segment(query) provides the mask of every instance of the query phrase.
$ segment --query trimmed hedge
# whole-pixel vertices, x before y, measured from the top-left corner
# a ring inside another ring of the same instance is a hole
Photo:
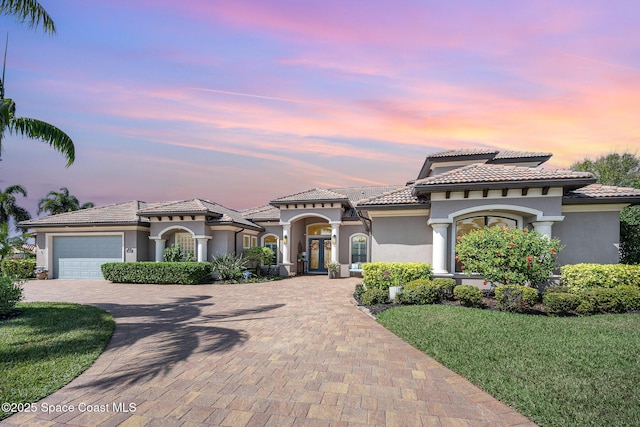
[[[459,285],[454,288],[453,293],[455,299],[460,301],[461,305],[468,307],[482,307],[482,299],[483,295],[481,290],[475,286],[469,285]]]
[[[552,292],[546,292],[543,297],[543,304],[547,314],[553,316],[555,315],[562,316],[571,314],[575,312],[581,301],[581,297],[579,295],[566,292],[558,292],[554,291]]]
[[[502,285],[495,288],[495,297],[498,308],[503,311],[522,312],[533,307],[538,300],[539,296],[537,289],[520,285]]]
[[[577,292],[588,289],[601,287],[604,288],[611,288],[621,285],[628,285],[640,287],[640,265],[610,264],[577,264],[561,266],[561,273],[560,284],[569,287],[570,292]]]
[[[453,291],[457,284],[455,279],[451,278],[436,278],[432,280],[432,282],[434,287],[438,290],[439,296],[441,300],[453,300],[454,298]]]
[[[3,259],[1,262],[1,270],[3,275],[9,276],[16,277],[20,279],[26,279],[30,278],[34,276],[34,272],[36,265],[36,260],[32,258],[26,259]]]
[[[403,288],[396,296],[396,302],[401,304],[418,305],[436,304],[440,300],[438,290],[432,283],[423,283],[410,287],[406,290]]]
[[[212,282],[212,264],[209,262],[114,262],[112,263],[105,263],[101,267],[104,278],[115,283],[161,284],[186,284],[188,285]]]
[[[369,306],[388,303],[389,299],[389,295],[388,290],[377,288],[367,288],[362,295],[361,299],[361,303],[366,306]]]
[[[408,262],[372,262],[363,264],[363,283],[368,288],[377,288],[387,290],[391,286],[402,286],[405,284],[417,279],[429,279],[432,273],[431,267],[428,263]]]

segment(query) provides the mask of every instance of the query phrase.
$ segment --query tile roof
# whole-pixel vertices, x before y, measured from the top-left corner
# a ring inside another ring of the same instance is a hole
[[[411,205],[418,207],[429,207],[429,201],[425,199],[413,195],[413,186],[406,186],[390,192],[386,192],[378,196],[365,201],[363,201],[358,204],[358,208],[370,206]]]
[[[315,201],[335,201],[348,202],[349,200],[345,195],[326,189],[316,188],[313,189],[278,198],[269,203],[274,204],[301,203]]]
[[[244,218],[240,212],[230,209],[209,200],[196,198],[188,200],[160,203],[145,209],[142,209],[138,212],[140,216],[148,216],[178,214],[200,214],[212,217],[209,222],[227,223],[231,222],[253,227],[259,227]]]
[[[557,169],[547,169],[540,167],[533,167],[506,165],[484,164],[472,164],[417,181],[415,185],[417,190],[428,190],[432,188],[440,190],[447,186],[459,187],[465,184],[502,184],[506,183],[527,185],[534,181],[538,182],[545,181],[556,184],[562,182],[569,184],[574,180],[577,186],[583,186],[592,183],[596,180],[591,173]]]
[[[581,188],[565,193],[564,197],[565,201],[578,203],[585,201],[591,202],[595,199],[602,201],[621,201],[640,204],[640,189],[624,187],[609,186],[598,184],[592,184]]]
[[[359,202],[368,200],[387,192],[392,192],[404,187],[403,185],[388,185],[384,186],[376,186],[354,187],[335,188],[331,188],[328,190],[345,195],[352,203],[353,205],[357,205]]]
[[[450,150],[439,152],[431,154],[426,157],[433,159],[438,158],[457,157],[464,156],[495,155],[499,154],[499,150],[491,149],[460,149],[458,150]]]
[[[255,221],[264,220],[279,220],[280,216],[280,211],[277,207],[270,205],[265,205],[257,207],[248,209],[239,212],[243,217],[247,219]]]
[[[544,152],[534,152],[512,151],[499,151],[493,159],[495,160],[500,159],[513,159],[520,158],[524,159],[529,158],[534,158],[545,157],[550,158],[552,155],[552,153]]]
[[[137,215],[138,209],[143,209],[152,204],[140,201],[129,201],[70,212],[20,222],[18,226],[25,227],[35,227],[65,225],[104,224],[132,224],[149,223],[148,218],[141,218]]]

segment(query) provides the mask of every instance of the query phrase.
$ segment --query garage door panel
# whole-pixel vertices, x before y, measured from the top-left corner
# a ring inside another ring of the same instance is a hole
[[[54,266],[57,278],[76,279],[103,279],[100,267],[104,262],[115,262],[122,261],[122,236],[58,236],[53,239],[54,262]]]

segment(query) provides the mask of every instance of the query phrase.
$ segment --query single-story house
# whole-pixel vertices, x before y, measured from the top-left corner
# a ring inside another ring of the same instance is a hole
[[[545,168],[540,166],[551,157],[550,153],[503,151],[487,149],[464,149],[428,155],[416,178],[404,184],[372,187],[317,188],[273,199],[268,205],[242,211],[237,211],[203,199],[151,203],[131,201],[24,221],[18,225],[36,231],[37,265],[47,267],[52,278],[101,278],[100,264],[111,261],[161,261],[164,249],[175,243],[201,261],[221,254],[238,253],[253,246],[268,246],[276,252],[273,263],[279,266],[282,275],[326,273],[330,263],[340,263],[343,277],[367,261],[417,261],[430,263],[437,277],[462,277],[455,261],[455,238],[473,230],[494,225],[529,228],[560,239],[565,248],[559,255],[560,265],[583,262],[616,263],[619,259],[619,211],[631,204],[640,204],[640,189],[599,185],[591,173]]]

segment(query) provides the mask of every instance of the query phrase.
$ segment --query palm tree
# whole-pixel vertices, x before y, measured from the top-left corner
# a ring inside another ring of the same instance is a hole
[[[67,168],[75,161],[75,150],[73,142],[69,136],[58,128],[50,124],[36,119],[15,117],[16,105],[12,99],[6,98],[4,90],[7,47],[5,45],[5,51],[2,75],[0,82],[0,150],[1,152],[3,136],[7,129],[11,134],[16,134],[47,143],[67,159]],[[55,26],[52,19],[40,4],[34,0],[1,0],[0,7],[0,14],[16,16],[22,22],[27,22],[29,26],[36,27],[41,24],[44,30],[51,34],[55,33]]]
[[[60,192],[50,191],[45,198],[41,199],[38,204],[38,213],[47,212],[52,215],[94,207],[93,202],[87,202],[81,205],[76,197],[70,194],[68,189],[65,187],[61,187]]]
[[[16,223],[22,221],[30,219],[32,217],[27,210],[17,205],[15,195],[20,194],[27,198],[27,191],[23,186],[19,185],[10,185],[12,186],[6,187],[4,191],[0,191],[0,223],[8,223],[11,217]]]
[[[54,22],[45,9],[40,5],[38,1],[32,0],[2,0],[0,4],[0,13],[4,15],[10,15],[15,17],[21,22],[26,22],[29,27],[35,28],[41,25],[45,32],[51,34],[55,34],[56,31]]]

